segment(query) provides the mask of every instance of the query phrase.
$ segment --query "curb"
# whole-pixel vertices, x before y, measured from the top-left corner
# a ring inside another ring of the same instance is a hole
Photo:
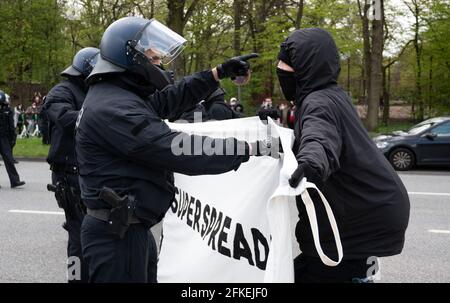
[[[19,161],[19,165],[20,163],[21,162],[46,162],[46,158],[36,158],[20,157],[15,157],[16,160]]]

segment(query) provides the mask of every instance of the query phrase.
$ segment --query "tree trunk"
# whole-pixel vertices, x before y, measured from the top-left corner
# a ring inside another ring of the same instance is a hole
[[[418,4],[414,1],[415,7],[415,26],[414,47],[416,55],[416,98],[418,107],[417,118],[421,122],[424,118],[424,107],[422,95],[421,80],[422,74],[421,51],[421,47],[419,39],[419,26],[420,28],[419,19],[419,9]]]
[[[298,6],[296,17],[295,26],[296,29],[300,29],[301,27],[302,20],[303,16],[304,6],[304,0],[300,0]]]
[[[358,0],[358,4],[360,12],[360,16],[362,23],[363,47],[364,50],[363,55],[363,74],[362,93],[365,104],[368,100],[367,98],[368,92],[370,89],[371,64],[371,53],[370,34],[368,13],[370,6],[369,1],[363,0],[365,5],[361,5],[360,1]]]
[[[383,69],[383,98],[384,102],[383,113],[383,123],[386,127],[388,125],[390,116],[390,92],[391,72],[391,66],[389,65],[388,67]]]
[[[349,96],[351,96],[350,85],[350,71],[351,61],[351,57],[349,56],[347,60],[347,89]]]
[[[184,14],[185,0],[170,0],[172,1],[167,1],[168,11],[167,23],[168,27],[179,34],[183,36],[184,26]],[[172,64],[172,69],[174,70],[176,78],[185,75],[185,59],[182,53]]]
[[[240,55],[241,51],[241,29],[242,9],[242,5],[241,0],[234,0],[233,6],[234,8],[234,24],[233,43],[234,55],[236,56]]]
[[[428,82],[429,80],[428,91],[428,110],[429,116],[432,116],[431,109],[432,111],[433,97],[433,55],[430,55],[430,60],[429,65],[430,63],[429,70],[429,77]]]
[[[382,95],[382,74],[383,44],[384,38],[383,29],[383,18],[380,20],[374,19],[372,22],[372,38],[371,40],[372,44],[370,62],[370,74],[368,102],[367,127],[369,131],[374,131],[378,124],[378,118],[380,99]],[[380,0],[380,8],[382,16],[383,14],[384,7],[383,4],[383,0]]]

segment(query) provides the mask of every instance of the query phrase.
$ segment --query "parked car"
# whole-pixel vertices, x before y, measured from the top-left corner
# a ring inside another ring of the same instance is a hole
[[[417,165],[429,165],[450,166],[450,117],[439,117],[426,120],[414,126],[407,131],[397,131],[387,135],[381,135],[374,138],[376,145],[384,154],[395,169],[403,171],[408,170]]]

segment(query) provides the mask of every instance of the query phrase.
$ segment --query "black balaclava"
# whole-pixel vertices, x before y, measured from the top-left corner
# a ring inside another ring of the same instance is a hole
[[[295,102],[299,106],[308,94],[327,87],[331,85],[336,85],[340,69],[340,63],[338,50],[332,37],[327,31],[317,28],[308,28],[294,31],[282,44],[278,58],[293,68],[295,72],[288,72],[277,69],[277,73],[279,77],[280,84],[287,100],[290,101],[294,91],[295,90]],[[294,80],[295,78],[295,89],[293,86]]]

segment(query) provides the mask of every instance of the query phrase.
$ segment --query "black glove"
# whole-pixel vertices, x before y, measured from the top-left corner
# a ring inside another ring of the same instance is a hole
[[[250,59],[258,57],[259,55],[255,53],[250,54],[231,58],[217,67],[217,70],[219,79],[229,78],[233,79],[238,76],[244,76],[248,75],[248,72],[250,68],[250,64],[246,61]]]
[[[270,117],[275,120],[279,118],[280,118],[279,111],[276,109],[261,109],[260,111],[259,109],[258,115],[260,119],[260,120],[265,121],[269,120],[268,119],[268,117]]]
[[[260,140],[249,144],[252,146],[252,152],[251,156],[270,156],[276,159],[280,159],[280,153],[283,153],[283,149],[279,137],[273,137],[269,140]]]
[[[291,187],[296,188],[304,177],[306,177],[308,181],[314,183],[319,189],[323,187],[323,183],[321,178],[318,174],[316,170],[311,167],[308,163],[304,162],[299,164],[297,168],[294,172],[289,180],[289,183]]]

